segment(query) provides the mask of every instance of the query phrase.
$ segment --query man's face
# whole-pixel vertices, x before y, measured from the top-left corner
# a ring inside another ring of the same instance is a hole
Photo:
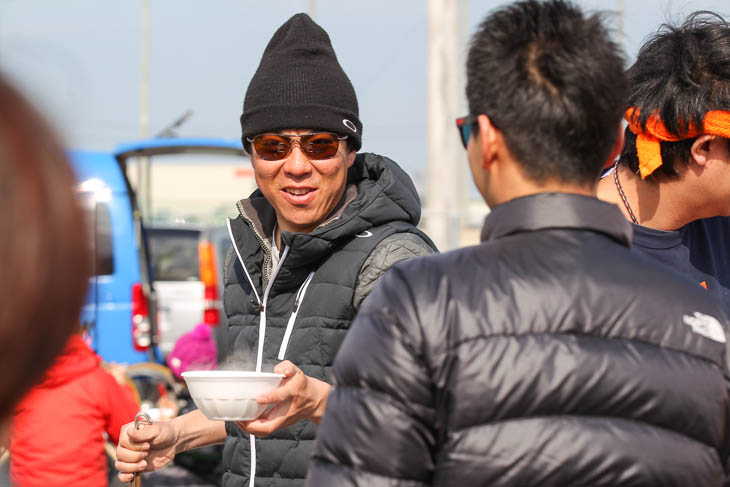
[[[334,209],[344,194],[346,184],[347,170],[354,162],[356,155],[355,151],[348,151],[346,140],[340,140],[337,152],[334,156],[328,159],[317,160],[308,158],[297,143],[293,143],[290,154],[283,159],[274,161],[261,159],[251,143],[251,158],[257,184],[262,193],[275,210],[280,230],[293,232],[306,233],[310,232],[323,222]],[[300,136],[313,133],[313,130],[292,129],[276,132],[279,134]]]

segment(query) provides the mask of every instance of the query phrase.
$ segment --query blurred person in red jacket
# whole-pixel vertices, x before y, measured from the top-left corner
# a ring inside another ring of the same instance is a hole
[[[74,177],[62,146],[45,121],[26,99],[0,75],[0,225],[0,266],[0,380],[0,447],[4,447],[12,413],[18,401],[38,381],[60,352],[77,325],[87,287],[90,265],[82,210],[74,196]]]
[[[10,451],[10,476],[12,484],[27,487],[44,487],[68,485],[77,481],[88,487],[108,485],[108,468],[105,446],[107,439],[116,445],[121,427],[134,418],[139,408],[132,389],[118,382],[112,374],[101,366],[101,359],[84,341],[80,334],[73,334],[63,353],[47,372],[42,382],[32,388],[19,404],[13,418]]]

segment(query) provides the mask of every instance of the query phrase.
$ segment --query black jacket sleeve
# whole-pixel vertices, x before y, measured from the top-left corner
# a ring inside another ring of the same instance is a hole
[[[434,469],[433,449],[435,442],[432,390],[428,364],[422,355],[422,340],[418,325],[418,316],[408,291],[408,285],[397,266],[386,274],[363,305],[337,356],[334,368],[335,385],[329,397],[326,411],[320,427],[317,443],[307,482],[309,486],[414,486],[429,485]]]

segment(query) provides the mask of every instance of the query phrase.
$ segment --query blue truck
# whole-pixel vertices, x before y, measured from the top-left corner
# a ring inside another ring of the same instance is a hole
[[[155,138],[124,143],[111,152],[74,150],[68,153],[77,178],[77,191],[85,209],[91,246],[93,250],[93,272],[81,318],[82,325],[89,330],[92,346],[104,361],[131,364],[142,362],[163,362],[163,356],[158,346],[157,327],[157,302],[151,268],[147,233],[138,208],[135,193],[126,175],[127,162],[129,158],[181,153],[226,154],[244,155],[240,141],[210,138]]]
[[[92,347],[106,362],[131,363],[158,360],[154,344],[154,307],[153,291],[150,285],[143,226],[137,210],[133,192],[114,154],[106,152],[74,151],[69,154],[77,179],[77,192],[84,208],[92,251],[93,272],[81,318],[81,325],[89,331]]]

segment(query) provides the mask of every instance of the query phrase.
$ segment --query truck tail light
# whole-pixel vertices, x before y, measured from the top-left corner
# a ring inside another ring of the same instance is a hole
[[[199,242],[199,254],[200,278],[204,285],[204,298],[205,302],[204,315],[204,322],[212,326],[218,326],[220,323],[220,310],[221,304],[218,289],[215,264],[216,262],[213,246],[208,242]]]
[[[132,330],[133,344],[136,351],[145,351],[152,345],[152,333],[150,320],[148,303],[141,283],[134,283],[132,286]]]

